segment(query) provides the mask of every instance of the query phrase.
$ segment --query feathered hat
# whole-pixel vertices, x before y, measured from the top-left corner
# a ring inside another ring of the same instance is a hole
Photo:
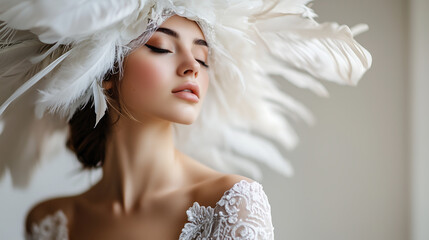
[[[298,144],[298,137],[285,116],[299,118],[310,124],[314,122],[311,112],[279,88],[282,81],[288,81],[300,88],[307,88],[320,96],[327,97],[329,93],[318,80],[325,80],[340,84],[355,85],[373,62],[370,53],[354,40],[354,35],[366,30],[367,26],[362,24],[352,28],[334,23],[317,23],[314,19],[316,15],[310,7],[309,0],[75,0],[2,0],[0,6],[0,179],[10,169],[14,187],[26,187],[36,166],[41,159],[54,158],[53,152],[59,148],[64,148],[67,134],[67,122],[78,108],[92,100],[95,108],[96,124],[104,116],[107,106],[101,83],[106,73],[114,68],[115,63],[120,63],[134,49],[144,44],[165,19],[175,14],[195,21],[200,27],[210,47],[208,56],[210,85],[199,117],[193,125],[174,124],[176,145],[178,149],[220,171],[231,172],[241,171],[257,179],[262,177],[257,163],[263,163],[286,176],[292,176],[293,170],[283,151],[292,149]]]

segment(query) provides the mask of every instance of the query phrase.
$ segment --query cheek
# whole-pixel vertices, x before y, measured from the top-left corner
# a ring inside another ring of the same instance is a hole
[[[163,84],[163,81],[165,73],[165,64],[163,67],[160,61],[152,60],[148,58],[141,58],[137,55],[130,59],[129,60],[128,65],[125,70],[129,74],[127,74],[132,83],[136,90],[148,92],[148,93]]]
[[[165,64],[162,64],[161,59],[157,59],[137,53],[128,57],[124,70],[124,76],[122,86],[122,90],[127,101],[127,103],[133,106],[141,106],[149,102],[153,101],[155,97],[162,97],[168,90],[167,76],[168,72]]]
[[[202,80],[200,82],[201,91],[203,92],[204,96],[205,96],[209,86],[209,75],[206,71],[206,74],[205,72],[203,77],[202,75]]]

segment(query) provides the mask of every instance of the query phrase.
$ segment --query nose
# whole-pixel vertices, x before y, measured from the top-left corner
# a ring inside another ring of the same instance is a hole
[[[199,76],[198,75],[200,68],[201,67],[199,62],[194,58],[193,54],[189,53],[185,53],[182,57],[182,59],[181,63],[178,68],[178,75],[183,76],[190,76],[195,75],[193,76],[195,79]]]

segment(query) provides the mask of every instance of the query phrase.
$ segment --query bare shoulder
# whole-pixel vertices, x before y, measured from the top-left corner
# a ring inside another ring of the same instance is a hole
[[[240,175],[234,174],[228,174],[217,171],[198,161],[180,152],[177,152],[184,161],[186,170],[186,175],[190,176],[191,181],[205,187],[209,185],[218,186],[223,186],[227,188],[231,187],[237,182],[244,180],[250,182],[254,181],[251,179]]]
[[[192,191],[194,198],[200,205],[205,206],[215,206],[227,190],[231,189],[235,184],[243,180],[249,182],[253,182],[255,181],[247,177],[236,174],[228,174],[217,171],[186,155],[179,152],[180,156],[185,160],[186,170],[186,174],[190,180],[192,184]]]
[[[231,188],[237,183],[243,180],[244,180],[250,183],[253,182],[254,182],[254,180],[244,176],[235,174],[223,174],[218,178],[213,181],[212,184],[220,186],[222,186],[222,187],[225,191],[230,189]]]
[[[41,221],[49,215],[55,214],[58,210],[62,210],[68,218],[69,219],[72,214],[73,210],[73,204],[75,200],[76,196],[68,196],[64,197],[51,198],[37,203],[31,207],[27,214],[25,221],[25,225],[27,233],[30,233],[33,224],[40,224]]]
[[[218,201],[222,198],[226,191],[230,190],[235,184],[243,180],[250,183],[255,181],[244,176],[239,175],[235,174],[219,174],[219,176],[209,179],[201,184],[198,190],[198,198],[200,205],[206,206],[210,206],[214,207]]]

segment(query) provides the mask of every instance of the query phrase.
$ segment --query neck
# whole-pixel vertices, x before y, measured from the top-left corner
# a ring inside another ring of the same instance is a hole
[[[178,187],[182,182],[183,178],[181,174],[181,163],[178,157],[179,153],[174,146],[172,127],[170,122],[166,121],[147,121],[142,124],[122,117],[112,128],[106,142],[106,151],[105,160],[103,166],[103,176],[99,183],[97,183],[98,194],[102,194],[104,200],[106,200],[115,214],[126,214],[134,210],[139,209],[145,199],[156,194],[171,191]]]

